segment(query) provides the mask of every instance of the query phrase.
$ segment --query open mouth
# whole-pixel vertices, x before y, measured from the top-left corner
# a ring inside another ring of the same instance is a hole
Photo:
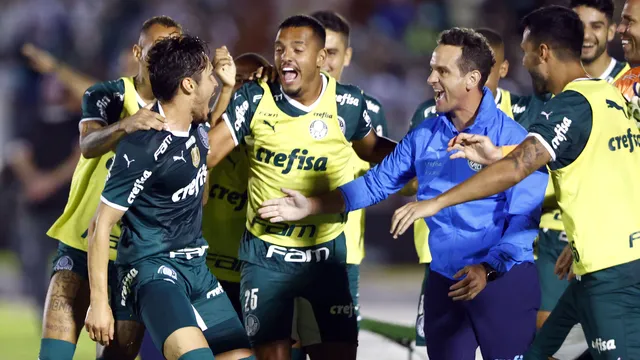
[[[435,90],[434,88],[434,98],[436,102],[443,100],[445,95],[445,92],[441,90]]]
[[[584,49],[590,49],[595,48],[596,45],[593,43],[584,43],[582,47]]]
[[[294,82],[299,76],[299,75],[298,71],[291,67],[285,67],[280,71],[282,71],[282,75],[283,81],[285,84],[290,84]]]

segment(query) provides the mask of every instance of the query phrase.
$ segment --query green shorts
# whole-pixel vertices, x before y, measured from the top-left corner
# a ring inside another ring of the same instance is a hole
[[[426,262],[425,267],[425,273],[424,278],[422,284],[418,306],[417,313],[415,329],[416,327],[416,346],[426,346],[424,328],[424,298],[426,286],[430,271],[430,264]]]
[[[593,359],[640,359],[640,282],[629,283],[632,276],[638,277],[640,270],[640,260],[582,276],[580,280],[572,280],[536,337],[524,359],[546,359],[557,352],[572,327],[579,322],[582,326]]]
[[[346,265],[346,245],[344,234],[329,242],[310,247],[288,248],[274,245],[261,240],[246,231],[240,249],[240,259],[244,261],[241,279],[241,304],[243,308],[245,329],[253,346],[280,340],[292,339],[300,342],[303,347],[320,343],[335,342],[357,344],[357,317],[350,289]]]
[[[540,229],[537,244],[538,257],[536,263],[541,290],[541,302],[540,311],[551,312],[570,283],[566,280],[560,280],[554,272],[555,265],[558,258],[564,249],[569,244],[566,240],[566,233],[562,231]]]
[[[359,290],[360,268],[359,264],[346,264],[350,292],[354,307],[355,314],[357,319],[358,327],[358,331],[359,329],[361,319],[359,301]]]
[[[88,275],[87,254],[86,252],[69,246],[59,241],[57,253],[52,262],[52,276],[59,271],[66,270],[72,271],[84,279],[88,281]],[[121,305],[121,298],[118,289],[118,273],[113,261],[109,261],[108,268],[108,278],[109,298],[110,304],[113,314],[115,320],[137,320],[126,306]]]
[[[239,318],[222,286],[210,272],[203,255],[188,260],[181,258],[170,258],[169,254],[163,254],[141,260],[130,266],[118,265],[122,301],[146,326],[156,347],[162,350],[165,339],[177,329],[191,326],[198,327],[202,330],[214,354],[217,354],[239,348],[249,348],[248,340]]]

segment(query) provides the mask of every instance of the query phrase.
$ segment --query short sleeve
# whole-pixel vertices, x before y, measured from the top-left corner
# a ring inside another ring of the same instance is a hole
[[[366,94],[363,94],[365,101],[367,113],[371,120],[371,126],[374,130],[378,136],[388,136],[388,130],[386,118],[384,111],[382,106],[378,100]]]
[[[82,100],[82,117],[81,121],[98,121],[103,123],[109,125],[118,121],[123,108],[124,98],[124,85],[123,80],[115,80],[113,81],[103,82],[95,84],[85,91]]]
[[[106,183],[101,198],[102,202],[114,208],[122,211],[126,211],[144,191],[150,187],[159,168],[158,163],[154,161],[153,154],[149,153],[147,145],[143,142],[135,142],[130,139],[131,135],[121,140],[117,147],[115,156],[108,174]]]
[[[347,140],[352,141],[360,140],[367,136],[372,129],[372,120],[367,109],[366,101],[361,90],[356,86],[340,84],[336,84],[336,99],[338,112],[338,116],[345,122],[345,136]]]
[[[420,104],[410,120],[410,130],[412,130],[422,123],[426,119],[436,114],[435,104],[435,100],[431,99]]]
[[[551,156],[552,161],[548,164],[552,170],[561,168],[570,165],[581,153],[586,145],[590,135],[593,121],[591,107],[587,99],[577,91],[564,91],[545,104],[540,114],[536,116],[533,123],[529,128],[529,136],[534,136],[543,144]]]
[[[250,126],[252,118],[264,92],[257,82],[250,82],[245,84],[234,93],[225,113],[223,113],[222,117],[229,129],[234,139],[236,145],[243,143],[245,137],[250,134]]]

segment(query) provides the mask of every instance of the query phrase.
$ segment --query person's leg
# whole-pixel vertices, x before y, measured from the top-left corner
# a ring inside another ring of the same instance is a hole
[[[541,292],[541,304],[537,319],[537,327],[539,330],[570,283],[566,280],[560,280],[554,272],[556,262],[559,256],[567,244],[565,232],[546,229],[540,229],[537,244],[538,257],[536,261]]]
[[[425,267],[425,273],[422,284],[417,313],[416,322],[415,329],[416,327],[416,341],[415,345],[418,347],[425,347],[424,317],[424,298],[427,281],[429,275],[430,269],[430,264],[426,262]]]
[[[243,317],[242,312],[242,308],[240,298],[241,298],[240,293],[240,282],[232,282],[228,281],[218,280],[222,286],[227,295],[227,296],[236,312],[238,314],[238,318],[242,321]]]

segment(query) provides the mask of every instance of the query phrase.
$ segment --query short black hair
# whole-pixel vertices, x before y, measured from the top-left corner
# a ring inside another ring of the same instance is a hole
[[[495,59],[494,54],[486,38],[472,29],[455,27],[454,28],[441,32],[438,42],[439,45],[448,45],[461,47],[462,53],[458,61],[458,66],[462,74],[466,74],[474,70],[479,70],[481,77],[479,84],[479,88],[483,87],[487,80],[492,68],[495,63]]]
[[[485,37],[489,44],[491,48],[503,48],[504,46],[504,42],[502,36],[496,31],[492,29],[486,28],[481,28],[474,30],[478,33]]]
[[[250,63],[259,67],[269,66],[270,64],[266,58],[256,53],[245,53],[236,57],[234,61],[236,62],[245,61]]]
[[[346,19],[342,16],[336,12],[332,11],[325,10],[323,11],[318,11],[311,14],[312,17],[316,19],[324,26],[326,30],[330,30],[343,35],[346,38],[347,46],[349,46],[350,30],[350,26]]]
[[[571,0],[569,8],[575,8],[581,6],[589,7],[595,9],[604,14],[605,14],[609,22],[613,21],[614,10],[615,8],[613,0]]]
[[[162,15],[160,16],[155,16],[149,19],[144,22],[141,29],[141,33],[146,33],[152,26],[157,25],[161,25],[168,28],[173,27],[177,28],[182,32],[182,26],[177,22],[168,16]]]
[[[161,101],[167,101],[172,99],[175,95],[179,87],[181,82],[184,78],[191,77],[200,82],[202,70],[203,72],[210,62],[207,55],[209,51],[205,42],[197,37],[186,35],[181,36],[165,38],[155,43],[148,53],[147,57],[149,76],[153,93],[156,98]]]
[[[280,30],[287,28],[294,28],[307,27],[311,28],[314,34],[318,39],[323,48],[326,40],[326,33],[325,29],[321,23],[313,17],[305,15],[295,15],[286,19],[280,24],[279,29]]]
[[[583,24],[577,14],[567,7],[553,5],[540,8],[532,12],[525,16],[522,22],[522,27],[529,30],[529,39],[537,46],[543,43],[555,51],[559,60],[580,60],[584,35],[584,31]]]

